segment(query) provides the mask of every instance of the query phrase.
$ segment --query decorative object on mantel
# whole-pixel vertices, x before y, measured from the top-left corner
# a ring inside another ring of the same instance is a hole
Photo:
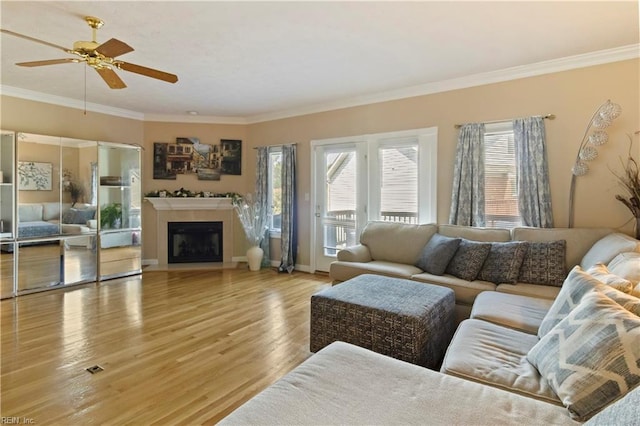
[[[218,193],[211,192],[207,191],[191,191],[184,188],[180,188],[180,189],[172,191],[164,189],[163,190],[151,191],[145,194],[145,197],[149,197],[153,198],[157,197],[164,198],[182,197],[184,198],[189,197],[202,198],[231,198],[233,199],[240,198],[240,194],[234,192]]]
[[[265,212],[261,211],[259,202],[250,193],[245,196],[234,199],[233,205],[241,222],[248,241],[251,245],[246,254],[250,271],[256,271],[260,270],[261,265],[264,252],[260,245],[267,229],[271,212]]]
[[[635,238],[640,240],[640,167],[637,160],[632,157],[632,153],[633,141],[630,135],[629,137],[630,143],[628,155],[626,161],[621,160],[624,172],[621,174],[614,173],[623,188],[627,194],[623,195],[618,194],[614,197],[624,204],[631,212],[635,219]]]
[[[201,143],[199,139],[194,137],[178,137],[174,143],[155,142],[154,148],[153,178],[175,180],[178,174],[196,175],[199,180],[208,180],[219,181],[224,174],[241,175],[241,140],[235,140],[221,139],[219,145]]]
[[[613,121],[621,114],[622,110],[619,105],[607,100],[595,112],[588,123],[576,156],[576,160],[572,169],[572,175],[569,198],[569,222],[568,227],[572,229],[574,220],[574,196],[576,181],[576,177],[585,175],[589,172],[589,168],[586,162],[594,160],[598,155],[598,150],[594,147],[602,145],[608,141],[608,134],[603,130],[611,125]]]

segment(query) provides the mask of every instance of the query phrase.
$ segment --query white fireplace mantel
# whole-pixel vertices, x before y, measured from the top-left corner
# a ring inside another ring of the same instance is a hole
[[[153,205],[154,209],[159,211],[166,210],[220,210],[233,209],[232,198],[220,197],[145,197],[145,201],[150,201]]]
[[[145,202],[151,202],[155,211],[156,245],[156,266],[162,270],[168,267],[168,222],[222,222],[223,226],[222,232],[223,264],[231,266],[234,250],[234,216],[232,198],[218,197],[145,197]]]

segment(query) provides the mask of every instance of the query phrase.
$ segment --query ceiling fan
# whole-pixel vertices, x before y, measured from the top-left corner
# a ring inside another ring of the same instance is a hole
[[[135,50],[122,41],[113,38],[104,43],[100,44],[96,41],[96,31],[105,24],[101,19],[87,15],[85,20],[92,29],[92,41],[76,41],[71,50],[52,43],[4,29],[0,29],[1,32],[17,37],[52,47],[77,56],[73,58],[56,59],[16,63],[17,66],[32,67],[69,63],[77,63],[84,62],[89,66],[94,68],[111,89],[121,89],[127,86],[113,69],[123,70],[172,83],[178,82],[178,77],[173,74],[115,59],[119,56]]]

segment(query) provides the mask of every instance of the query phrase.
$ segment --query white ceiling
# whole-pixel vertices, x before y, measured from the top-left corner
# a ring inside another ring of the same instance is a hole
[[[124,71],[117,72],[129,87],[121,90],[110,90],[95,71],[83,64],[65,64],[30,68],[14,66],[16,62],[63,58],[68,55],[53,48],[4,34],[1,38],[1,82],[3,93],[45,97],[82,104],[86,71],[86,102],[141,114],[143,118],[184,117],[188,121],[187,111],[198,111],[200,117],[216,117],[220,120],[245,122],[410,95],[443,82],[458,81],[523,66],[606,50],[638,57],[639,21],[637,1],[615,1],[448,2],[334,2],[88,1],[26,1],[2,0],[0,7],[0,27],[70,48],[76,40],[91,40],[91,31],[82,18],[87,15],[97,16],[106,22],[98,32],[98,43],[117,37],[136,50],[117,59],[178,74],[179,82],[171,84]]]

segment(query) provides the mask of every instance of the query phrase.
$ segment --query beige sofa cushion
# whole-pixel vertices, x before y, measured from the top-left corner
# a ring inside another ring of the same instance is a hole
[[[477,295],[485,291],[492,291],[496,289],[496,284],[480,280],[468,281],[449,275],[442,275],[442,276],[430,274],[425,272],[416,274],[411,277],[412,280],[448,287],[454,291],[456,299],[456,304],[465,304],[470,306],[473,305]]]
[[[464,321],[460,324],[446,353],[441,369],[444,373],[517,393],[551,403],[562,404],[547,382],[540,375],[534,366],[527,360],[526,356],[529,351],[538,341],[537,336],[503,327],[489,322],[475,319],[470,319]]]
[[[607,264],[613,260],[618,254],[626,252],[636,252],[640,251],[640,241],[621,233],[614,233],[606,236],[596,242],[588,251],[584,256],[580,264],[583,269],[587,269],[599,262]]]
[[[512,230],[512,236],[513,240],[523,241],[544,242],[562,240],[566,240],[566,249],[567,271],[580,263],[584,256],[595,243],[603,237],[613,232],[611,228],[539,228],[517,227]]]
[[[385,425],[523,425],[578,424],[570,419],[565,408],[446,375],[394,359],[342,342],[336,342],[321,350],[291,372],[250,400],[218,424],[223,425]]]
[[[19,222],[26,222],[43,221],[43,207],[41,203],[24,203],[18,205],[18,218]]]
[[[517,283],[515,284],[499,284],[495,290],[499,292],[518,295],[548,299],[552,300],[556,298],[560,291],[561,287],[548,286],[536,284],[524,283]]]
[[[414,265],[417,261],[422,249],[436,232],[438,228],[436,224],[419,225],[415,225],[378,221],[368,222],[360,237],[360,242],[368,247],[373,260],[401,263],[403,264]]]
[[[410,279],[412,275],[423,272],[420,269],[412,265],[382,261],[360,262],[354,262],[334,261],[330,267],[330,275],[333,280],[344,281],[355,277],[362,274],[370,273],[374,274],[400,278]]]
[[[520,331],[536,335],[539,327],[545,315],[553,303],[551,299],[546,299],[488,291],[478,295],[474,303],[470,318],[482,320],[514,329]]]
[[[511,235],[509,229],[493,228],[484,228],[445,224],[438,226],[438,232],[442,235],[455,238],[457,237],[475,241],[486,242],[507,242],[511,240]]]

